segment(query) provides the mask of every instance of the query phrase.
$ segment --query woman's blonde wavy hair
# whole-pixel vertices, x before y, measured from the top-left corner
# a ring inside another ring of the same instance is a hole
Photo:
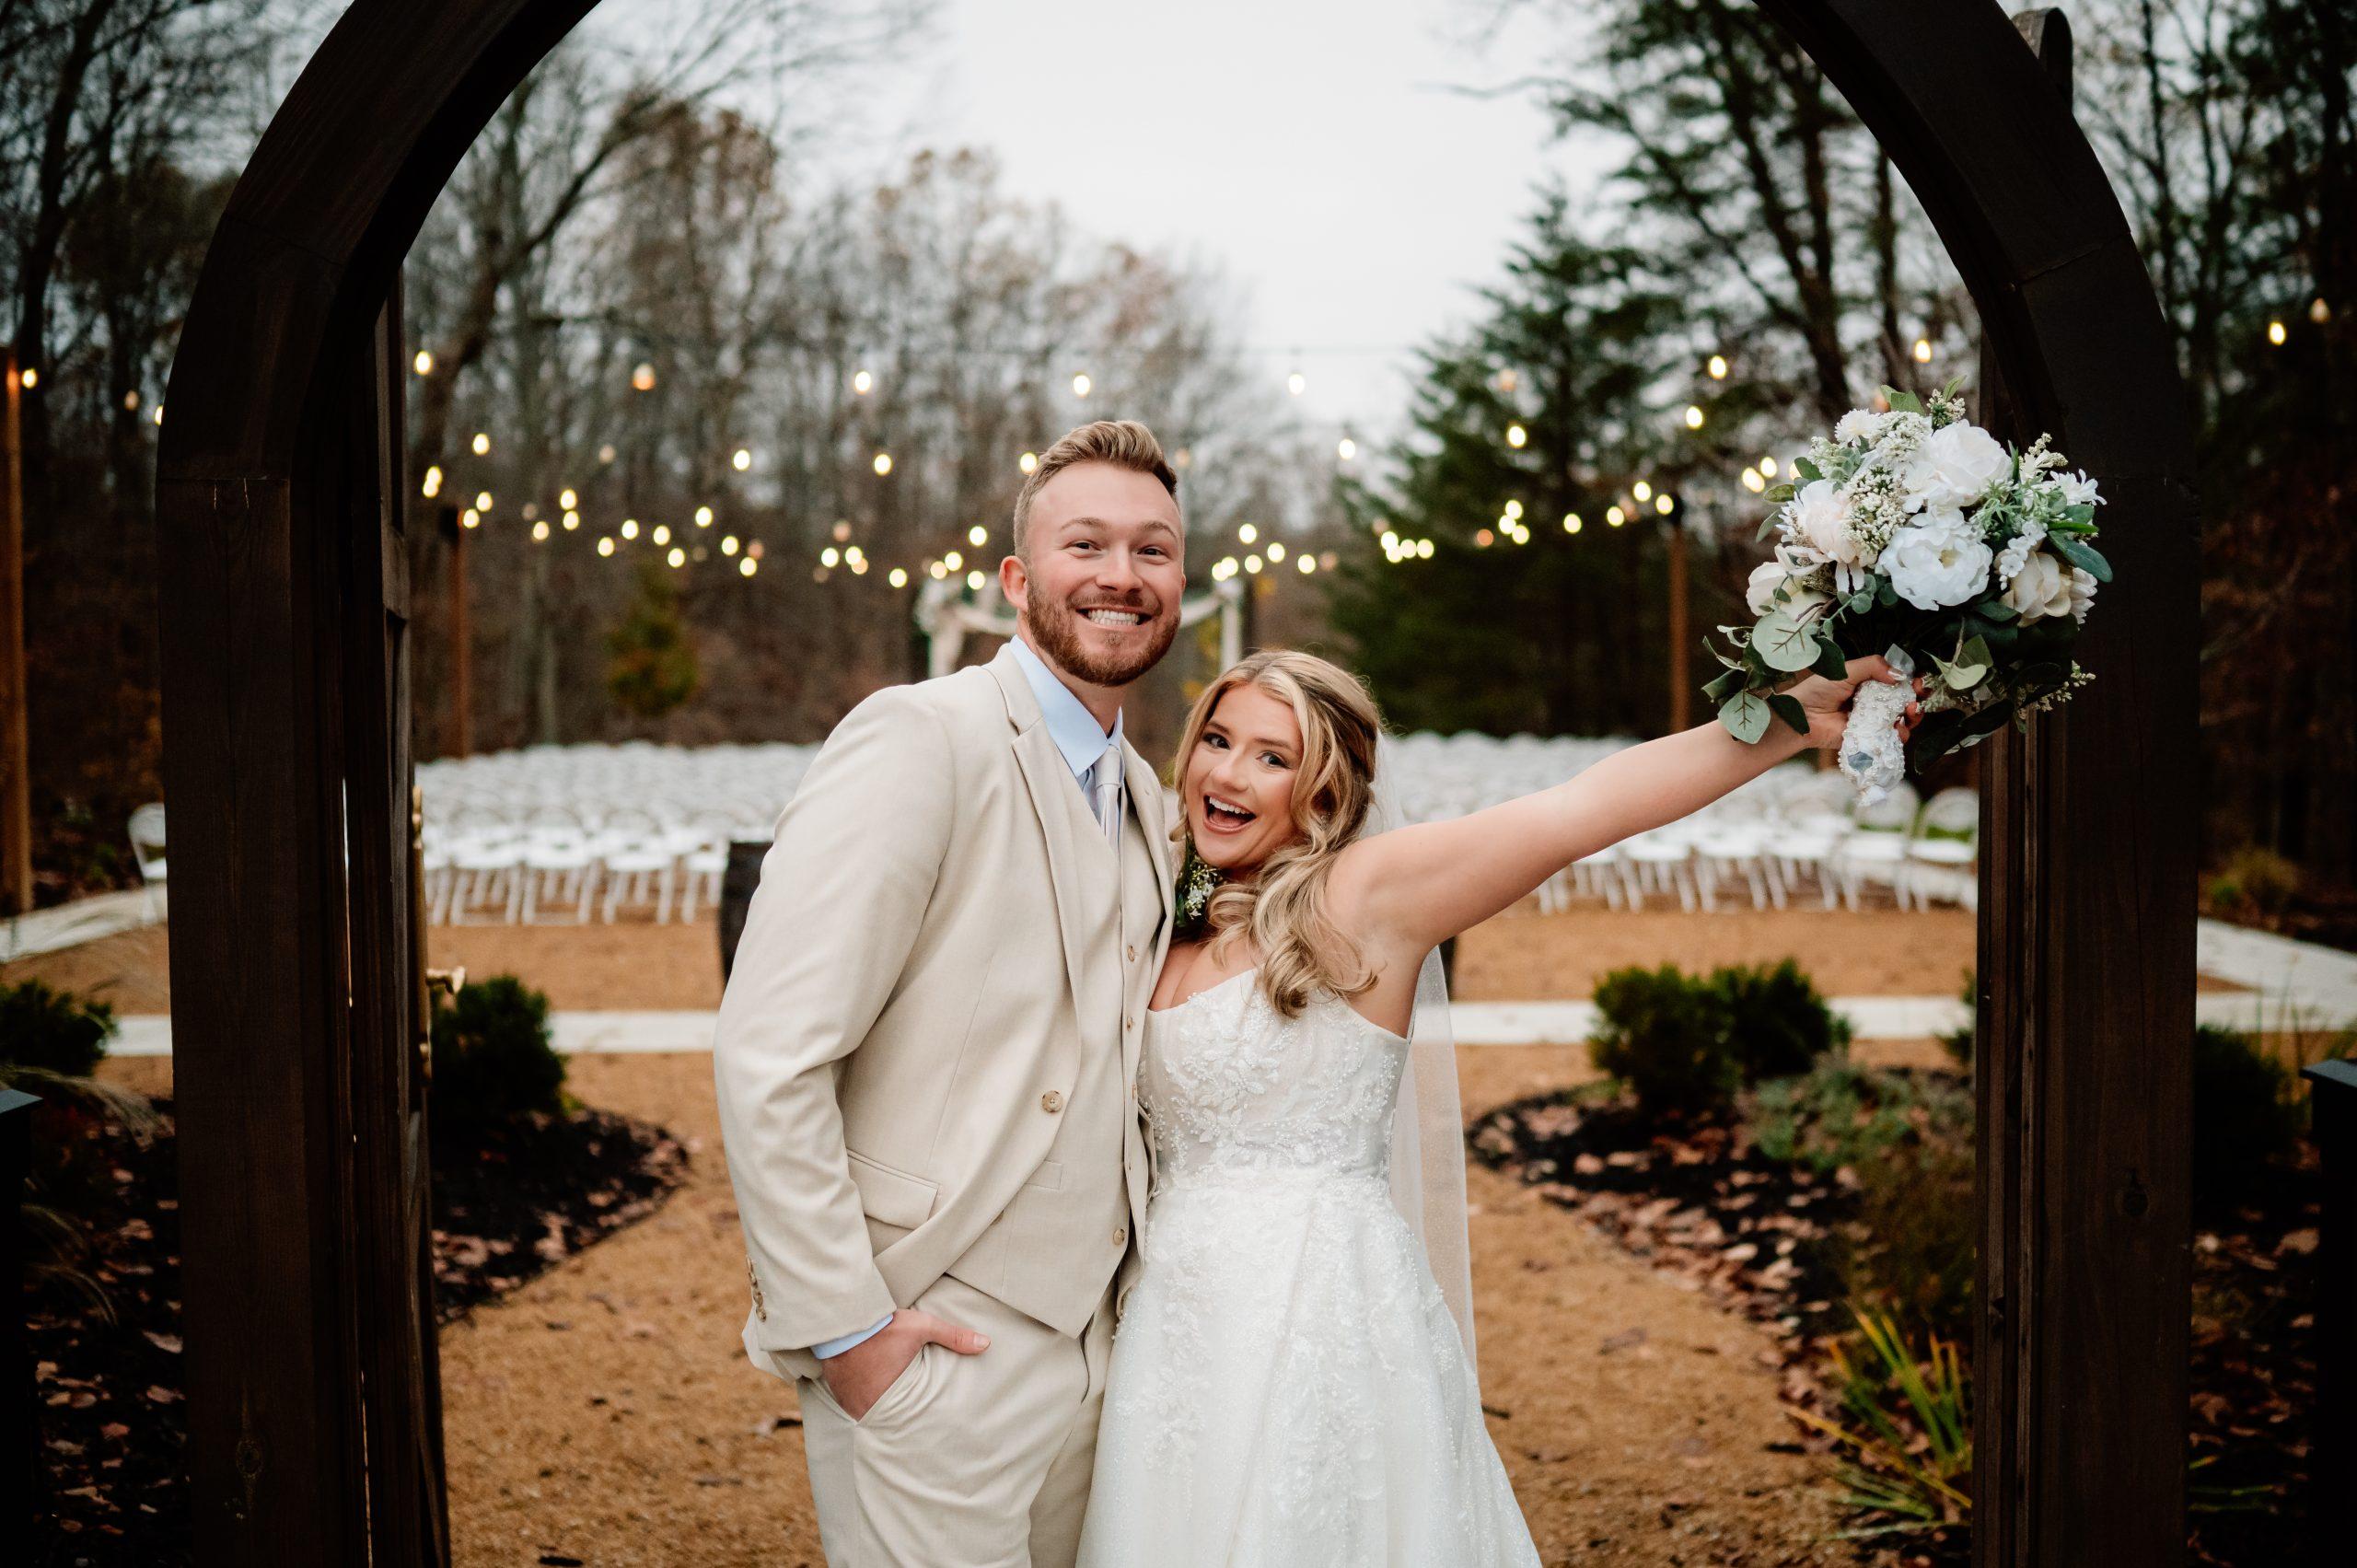
[[[1325,659],[1293,650],[1264,650],[1232,666],[1202,693],[1189,714],[1175,766],[1175,785],[1184,792],[1187,766],[1223,696],[1240,686],[1252,685],[1291,707],[1303,739],[1290,805],[1298,837],[1272,853],[1248,880],[1224,882],[1211,896],[1204,914],[1215,962],[1244,939],[1260,954],[1260,987],[1283,1016],[1297,1016],[1315,989],[1352,997],[1372,987],[1376,976],[1356,946],[1326,915],[1326,888],[1337,856],[1364,830],[1371,808],[1381,719],[1376,704],[1356,677]],[[1186,842],[1185,815],[1174,836]]]

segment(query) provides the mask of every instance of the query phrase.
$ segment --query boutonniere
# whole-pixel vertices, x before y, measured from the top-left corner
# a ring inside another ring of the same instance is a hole
[[[1174,926],[1178,932],[1187,932],[1201,924],[1205,918],[1210,900],[1224,880],[1222,872],[1196,855],[1190,839],[1185,849],[1183,868],[1177,888]]]

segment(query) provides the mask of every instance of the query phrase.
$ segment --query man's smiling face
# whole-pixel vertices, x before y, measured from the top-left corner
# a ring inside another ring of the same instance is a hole
[[[1084,460],[1056,473],[1032,498],[1023,553],[1001,563],[1002,585],[1034,647],[1051,664],[1085,682],[1109,689],[1126,686],[1153,667],[1168,649],[1178,631],[1184,584],[1183,527],[1176,501],[1155,476],[1106,462]]]

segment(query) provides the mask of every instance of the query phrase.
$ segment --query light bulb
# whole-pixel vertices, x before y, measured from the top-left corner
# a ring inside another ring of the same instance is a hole
[[[434,356],[429,351],[420,350],[413,358],[413,367],[416,374],[422,377],[431,375],[435,363]]]
[[[876,454],[872,465],[875,472],[879,476],[889,475],[893,466],[893,460],[889,453],[880,451]]]

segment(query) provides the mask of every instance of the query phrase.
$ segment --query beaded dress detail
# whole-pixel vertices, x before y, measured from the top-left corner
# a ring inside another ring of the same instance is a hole
[[[1336,995],[1320,992],[1291,1020],[1277,1012],[1249,970],[1149,1016],[1138,1083],[1155,1161],[1139,1276],[1116,1332],[1079,1564],[1090,1568],[1535,1568],[1539,1561],[1486,1428],[1464,1345],[1421,1247],[1389,1196],[1390,1127],[1410,1042],[1367,1021]]]

